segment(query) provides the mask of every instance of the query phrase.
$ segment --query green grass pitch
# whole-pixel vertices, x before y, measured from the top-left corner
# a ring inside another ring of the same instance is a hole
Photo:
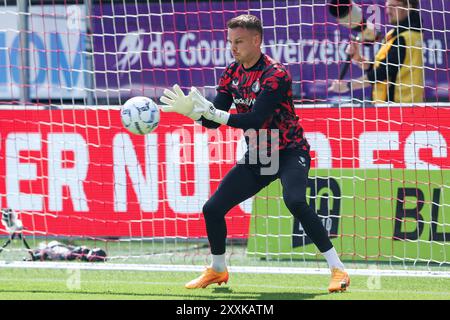
[[[374,280],[366,276],[351,276],[351,286],[347,292],[328,294],[327,289],[329,277],[325,275],[246,274],[242,273],[230,274],[230,280],[227,285],[212,285],[205,289],[190,290],[184,289],[184,283],[196,277],[199,273],[184,272],[104,271],[82,270],[0,268],[0,299],[72,299],[144,299],[151,300],[155,299],[176,300],[226,300],[230,299],[237,300],[245,299],[254,300],[296,300],[311,299],[315,300],[384,299],[450,300],[450,278],[402,277],[385,276]]]

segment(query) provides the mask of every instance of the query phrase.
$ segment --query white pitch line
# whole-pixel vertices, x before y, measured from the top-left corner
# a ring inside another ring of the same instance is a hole
[[[204,270],[204,266],[184,265],[157,265],[121,264],[99,263],[53,262],[10,262],[0,261],[0,268],[60,269],[98,270],[107,271],[155,271],[178,272],[198,272]],[[450,272],[446,271],[416,270],[386,270],[373,268],[375,269],[349,269],[345,270],[351,275],[370,276],[386,276],[409,277],[423,277],[446,278],[450,278]],[[235,273],[264,274],[295,274],[318,275],[329,275],[330,271],[325,268],[304,268],[282,267],[264,267],[242,266],[229,266],[229,271]]]
[[[135,281],[108,279],[107,281],[103,280],[81,280],[79,285],[83,286],[87,284],[105,284],[106,281],[110,284],[124,284],[140,286],[150,286],[154,285],[165,286],[181,286],[184,284],[179,282],[145,281]],[[303,290],[326,290],[324,283],[324,287],[314,286],[305,286],[301,285],[297,286],[288,286],[264,284],[249,284],[243,283],[235,284],[229,283],[228,288],[246,288],[269,289],[294,290],[300,293]],[[386,294],[399,294],[411,291],[409,290],[405,290],[397,289],[399,290],[387,289],[365,289],[352,287],[349,289],[351,292],[370,293],[382,292]],[[64,284],[68,281],[64,279],[35,278],[25,280],[29,283],[59,283]],[[450,297],[450,292],[419,291],[414,291],[414,295],[426,295],[424,296],[434,295]],[[0,281],[4,283],[8,281],[13,282],[19,282],[23,280],[22,278],[0,278]],[[89,295],[89,290],[85,292]]]

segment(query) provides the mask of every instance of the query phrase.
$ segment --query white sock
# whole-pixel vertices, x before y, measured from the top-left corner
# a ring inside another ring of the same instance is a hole
[[[326,259],[328,263],[330,269],[337,268],[343,270],[344,270],[344,266],[339,257],[334,247],[331,248],[331,249],[323,253],[322,253]]]
[[[215,271],[220,272],[224,272],[226,269],[225,253],[221,255],[212,255],[212,261],[211,266]]]

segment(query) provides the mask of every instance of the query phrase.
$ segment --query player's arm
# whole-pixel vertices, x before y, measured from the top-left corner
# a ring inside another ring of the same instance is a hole
[[[290,82],[286,72],[277,68],[273,68],[269,73],[262,81],[260,94],[257,96],[251,112],[238,114],[231,114],[225,111],[217,109],[214,104],[205,99],[194,87],[192,90],[192,96],[195,105],[194,110],[197,112],[202,112],[203,117],[211,121],[221,124],[225,124],[232,127],[244,129],[260,129],[266,120],[273,115],[283,98],[283,94],[287,93]]]
[[[233,99],[231,95],[227,93],[223,92],[218,92],[214,99],[213,104],[216,109],[228,112],[233,102]],[[212,129],[218,128],[221,124],[213,121],[209,120],[202,116],[199,120],[195,121],[198,123],[207,128]]]
[[[217,88],[217,94],[213,101],[213,105],[217,110],[227,112],[229,111],[233,102],[233,98],[228,85],[232,82],[232,75],[236,67],[236,63],[232,63],[224,70],[219,80]],[[202,116],[198,123],[207,128],[214,129],[212,128],[217,128],[223,123],[216,122],[206,118]],[[195,90],[199,94],[196,89],[191,88],[191,93],[193,95]],[[204,111],[198,111],[202,113]]]
[[[186,96],[177,83],[175,84],[171,90],[165,88],[163,96],[159,99],[163,104],[161,108],[162,112],[174,112],[186,116],[207,128],[217,128],[221,124],[202,117],[203,111],[194,110],[194,103],[193,98],[194,92],[197,99],[201,95],[196,88],[191,88],[191,92]],[[214,102],[215,108],[220,111],[228,112],[232,104],[232,99],[231,95],[220,91],[215,98]]]
[[[256,99],[251,112],[247,113],[233,114],[216,108],[214,104],[209,101],[202,96],[197,91],[193,96],[195,104],[194,110],[197,112],[203,112],[202,116],[212,122],[223,124],[236,128],[247,129],[260,129],[268,118],[272,116],[282,99],[281,93],[278,91],[264,91],[260,93]]]
[[[231,114],[227,123],[230,127],[240,128],[245,130],[250,129],[261,129],[266,120],[273,116],[277,107],[278,109],[283,99],[282,92],[281,90],[268,91],[270,90],[263,90],[258,96],[255,101],[254,105],[251,112],[247,113],[235,114]]]
[[[165,112],[175,112],[186,116],[190,118],[205,127],[211,129],[218,128],[221,124],[202,117],[202,111],[199,112],[194,110],[194,102],[192,98],[195,90],[198,96],[201,96],[197,89],[191,88],[191,92],[186,96],[181,89],[178,84],[175,84],[172,91],[168,89],[164,89],[164,93],[160,100],[163,104],[161,110]],[[231,93],[228,90],[228,85],[231,81],[231,75],[236,64],[232,64],[225,69],[220,78],[216,96],[214,100],[214,107],[218,110],[228,112],[231,107],[233,100]]]

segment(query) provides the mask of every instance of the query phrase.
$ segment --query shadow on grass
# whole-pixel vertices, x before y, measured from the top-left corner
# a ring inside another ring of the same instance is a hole
[[[223,287],[219,288],[212,288],[212,295],[219,294],[223,296],[227,296],[231,299],[241,299],[238,295],[246,296],[247,298],[259,300],[299,300],[312,299],[317,296],[326,295],[328,294],[324,292],[316,293],[294,292],[258,292],[254,291],[250,292],[241,291],[234,293],[232,288],[228,287]],[[210,299],[214,297],[209,296]],[[301,290],[301,288],[298,289]]]
[[[223,287],[214,289],[207,291],[199,291],[204,294],[197,294],[193,291],[185,289],[187,293],[172,293],[168,292],[164,293],[142,293],[107,291],[109,290],[101,291],[64,290],[26,289],[21,290],[7,289],[0,289],[0,295],[5,294],[17,293],[28,294],[39,294],[54,295],[60,300],[65,300],[64,295],[67,295],[67,299],[73,299],[72,295],[78,295],[81,300],[83,296],[96,295],[105,300],[112,299],[116,297],[132,299],[141,298],[169,300],[173,299],[188,300],[199,300],[203,299],[212,300],[239,300],[243,299],[254,300],[302,300],[315,298],[316,296],[327,295],[327,293],[308,293],[300,292],[296,293],[290,292],[247,292],[243,291],[235,292],[229,287]],[[207,289],[197,289],[200,290],[209,290]]]

